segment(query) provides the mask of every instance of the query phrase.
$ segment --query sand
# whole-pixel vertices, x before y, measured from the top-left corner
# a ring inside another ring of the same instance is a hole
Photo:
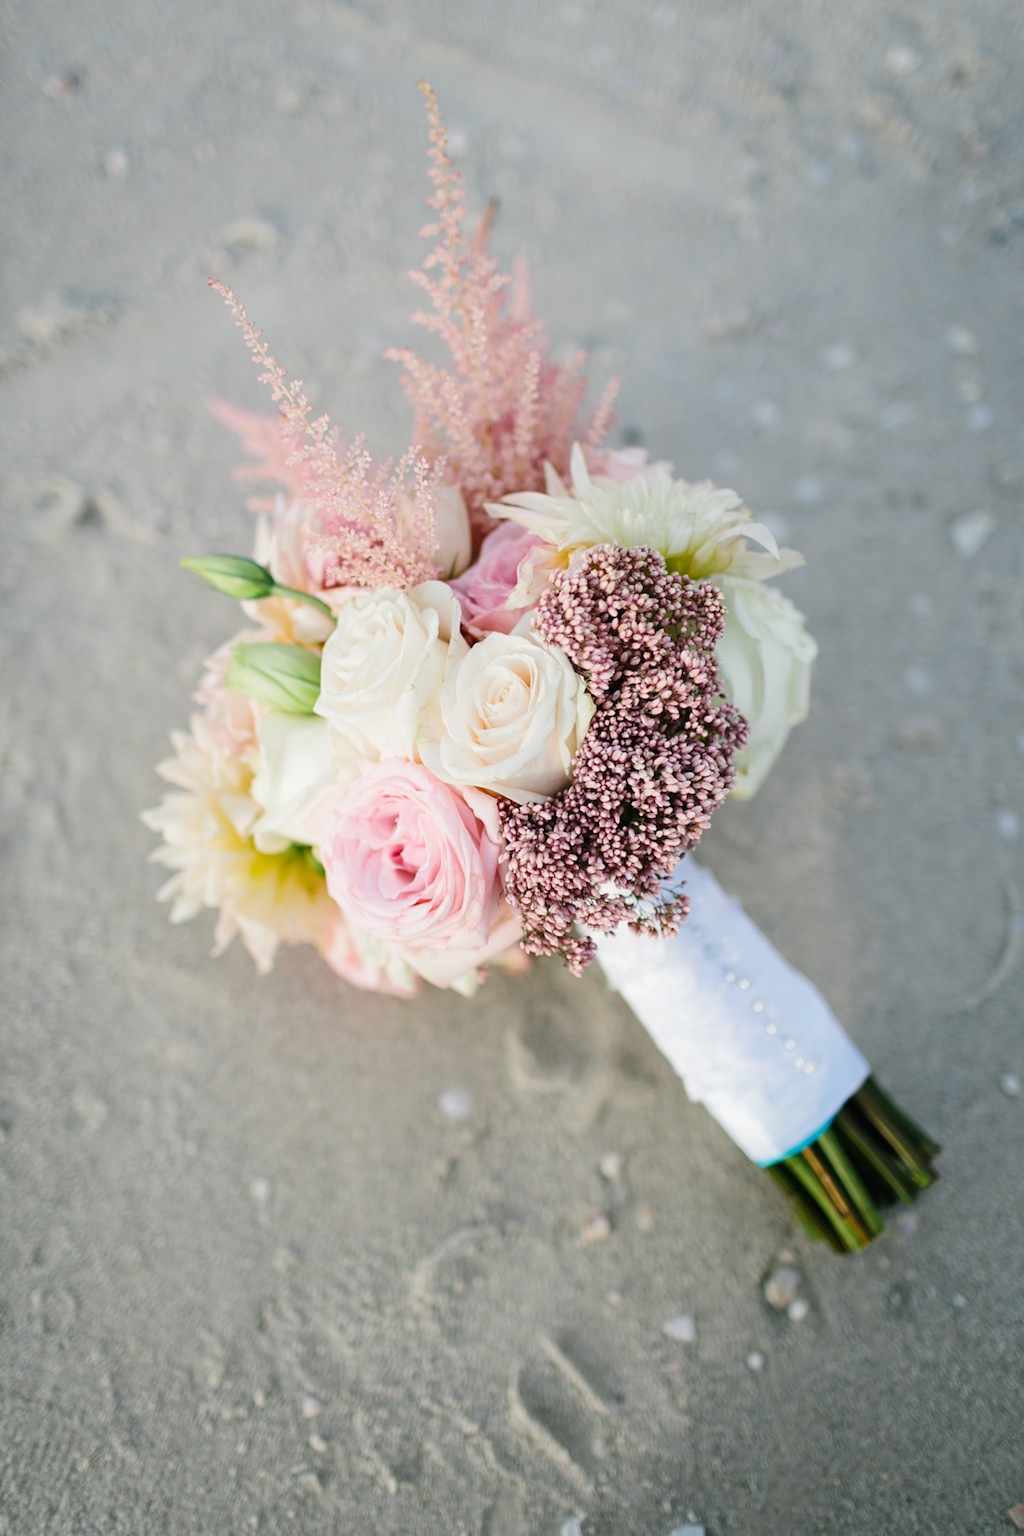
[[[6,3],[2,18],[2,317],[2,1061],[0,1133],[0,1533],[421,1533],[425,1536],[664,1536],[693,1524],[712,1536],[856,1536],[1001,1532],[1024,1493],[1021,966],[1024,727],[1021,6],[1005,1],[846,4],[421,3]],[[156,802],[169,729],[185,724],[200,660],[232,630],[231,605],[177,570],[182,554],[249,547],[252,520],[230,475],[238,450],[204,405],[213,394],[259,409],[262,392],[207,276],[229,280],[317,403],[383,453],[402,447],[410,424],[386,345],[407,341],[426,185],[420,75],[439,89],[474,210],[499,195],[498,254],[531,258],[537,302],[560,346],[587,345],[595,384],[621,376],[620,433],[694,478],[733,484],[810,563],[785,581],[821,644],[813,711],[757,800],[721,811],[704,858],[788,956],[820,985],[891,1091],[943,1141],[942,1182],[862,1258],[841,1260],[802,1239],[774,1192],[697,1106],[596,972],[578,982],[548,963],[522,981],[494,979],[472,1004],[436,992],[409,1006],[348,991],[309,952],[289,951],[265,980],[239,946],[212,961],[212,919],[170,928],[138,811]],[[781,1258],[801,1276],[796,1320],[766,1304],[761,1281]]]

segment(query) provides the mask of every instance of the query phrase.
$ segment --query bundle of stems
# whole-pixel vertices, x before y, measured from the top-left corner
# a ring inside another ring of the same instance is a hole
[[[885,1225],[879,1208],[897,1201],[908,1204],[939,1177],[931,1164],[941,1149],[882,1090],[870,1076],[841,1109],[829,1127],[813,1143],[766,1170],[792,1200],[799,1223],[813,1238],[824,1240],[840,1253],[859,1251],[867,1246]]]

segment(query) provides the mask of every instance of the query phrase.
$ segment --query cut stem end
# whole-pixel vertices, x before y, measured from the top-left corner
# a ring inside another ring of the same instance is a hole
[[[793,1202],[799,1222],[811,1236],[827,1241],[839,1253],[863,1250],[885,1226],[879,1208],[898,1201],[908,1204],[939,1177],[932,1165],[941,1148],[906,1115],[869,1077],[844,1105],[831,1124],[813,1143],[767,1170]]]

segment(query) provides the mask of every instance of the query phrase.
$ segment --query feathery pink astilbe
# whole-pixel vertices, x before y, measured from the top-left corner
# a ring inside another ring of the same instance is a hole
[[[417,450],[409,450],[396,465],[375,465],[361,438],[341,453],[339,434],[326,415],[311,420],[311,407],[299,380],[290,380],[228,286],[210,281],[230,307],[260,373],[279,408],[279,434],[288,451],[283,466],[294,472],[296,488],[310,515],[310,534],[318,551],[330,557],[329,579],[338,586],[408,588],[436,576],[433,489],[437,474]],[[261,452],[270,448],[270,433],[253,440]]]
[[[510,492],[543,488],[546,461],[565,475],[573,441],[597,447],[611,424],[616,385],[610,385],[588,422],[580,419],[586,388],[583,351],[561,367],[547,359],[548,343],[543,323],[532,316],[525,266],[511,279],[487,252],[490,218],[485,219],[472,243],[464,237],[465,197],[460,177],[448,154],[447,137],[436,94],[422,81],[430,123],[432,197],[427,201],[438,217],[420,232],[438,242],[412,279],[425,291],[432,308],[413,314],[413,320],[441,338],[452,356],[447,369],[426,362],[410,348],[394,349],[387,355],[404,365],[403,383],[414,410],[414,437],[432,464],[445,460],[445,478],[459,485],[469,510],[477,544],[492,523],[483,506]]]
[[[232,472],[232,478],[241,481],[272,481],[284,487],[292,499],[300,499],[303,489],[299,467],[293,461],[293,447],[289,436],[283,429],[280,416],[255,415],[220,398],[209,401],[209,411],[222,424],[237,435],[244,451],[254,461],[237,467]],[[262,513],[272,513],[276,499],[269,497],[252,497],[246,502],[251,511]]]
[[[572,784],[541,804],[499,803],[501,827],[507,855],[506,898],[524,924],[523,949],[532,954],[559,953],[578,975],[595,954],[595,940],[579,928],[608,932],[624,921],[635,931],[662,936],[675,932],[688,911],[688,898],[670,880],[681,857],[696,844],[733,783],[732,757],[745,741],[747,724],[722,696],[713,652],[724,627],[725,605],[714,586],[669,573],[660,554],[645,547],[602,545],[588,550],[570,570],[555,575],[538,604],[534,626],[544,639],[563,650],[587,680],[597,710],[574,762]]]

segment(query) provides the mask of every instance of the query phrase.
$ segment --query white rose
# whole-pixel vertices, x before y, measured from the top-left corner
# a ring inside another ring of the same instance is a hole
[[[790,600],[774,588],[747,578],[723,576],[714,579],[727,605],[726,628],[715,652],[725,694],[744,716],[750,727],[747,745],[736,757],[737,779],[732,793],[739,799],[749,799],[756,793],[782,750],[790,729],[806,718],[809,706],[810,668],[817,654],[817,644],[807,632],[803,616]]]
[[[522,803],[541,801],[569,784],[572,761],[595,709],[583,682],[562,652],[527,633],[503,634],[495,631],[476,644],[450,673],[440,693],[441,739],[422,748],[423,761],[437,777],[452,784],[474,786]]]
[[[361,756],[373,760],[396,759],[416,760],[419,737],[436,733],[440,724],[432,718],[437,697],[448,669],[469,650],[460,630],[460,605],[449,587],[441,581],[423,583],[406,593],[384,589],[357,596],[341,606],[335,630],[324,647],[321,666],[321,692],[314,710],[330,724],[338,771]]]
[[[316,840],[307,821],[318,805],[335,786],[328,725],[315,717],[270,712],[261,716],[258,727],[259,741],[259,764],[249,792],[263,812],[250,831],[255,847],[262,853],[279,853],[294,843],[311,844]]]

